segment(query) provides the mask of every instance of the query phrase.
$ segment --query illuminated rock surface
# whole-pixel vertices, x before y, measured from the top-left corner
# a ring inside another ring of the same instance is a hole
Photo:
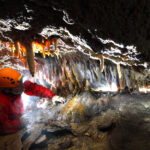
[[[148,150],[150,146],[149,143],[150,137],[149,139],[150,130],[149,132],[150,121],[150,109],[149,94],[117,94],[108,95],[104,94],[100,96],[98,93],[90,93],[84,92],[77,95],[71,100],[70,96],[65,104],[52,105],[51,102],[45,104],[45,107],[41,108],[35,108],[24,116],[23,115],[24,119],[28,120],[27,128],[19,132],[22,133],[22,141],[24,149],[39,150],[51,149],[56,150],[66,149],[69,150],[85,149],[98,150],[100,149],[105,150],[119,150],[124,149],[129,150],[134,149],[143,150]],[[66,108],[69,107],[69,110]]]

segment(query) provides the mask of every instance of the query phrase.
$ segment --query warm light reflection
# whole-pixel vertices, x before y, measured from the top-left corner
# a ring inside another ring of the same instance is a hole
[[[56,52],[57,48],[57,39],[53,38],[52,37],[51,41],[46,40],[44,43],[45,43],[45,44],[37,42],[38,41],[33,41],[32,44],[32,48],[34,53],[38,53],[39,51],[41,54],[42,52],[44,59],[47,54],[49,57],[49,55],[53,56],[55,55],[51,54],[50,49],[51,44],[53,45],[54,53],[56,53],[57,56],[58,54],[57,50]],[[12,56],[14,56],[21,59],[22,58],[27,56],[27,52],[26,47],[22,45],[18,40],[15,46],[15,43],[4,42],[0,41],[0,43],[4,44],[4,45],[9,47],[10,48],[12,52]]]
[[[111,87],[111,91],[115,91],[114,92],[118,91],[118,89],[117,85],[113,82],[112,81]]]
[[[50,41],[47,40],[45,43],[45,47],[46,45],[47,50],[46,54],[49,55],[50,53]]]
[[[12,51],[12,56],[15,56],[15,45],[14,44],[10,44],[10,47]]]
[[[45,58],[45,54],[44,45],[35,41],[33,42],[32,43],[32,47],[34,52],[38,53],[39,52],[43,53],[43,57]]]
[[[109,92],[117,92],[118,90],[117,86],[113,81],[111,85],[107,85],[100,87],[96,88],[95,90],[95,88],[92,90],[96,91]]]
[[[117,67],[119,77],[120,79],[122,75],[121,74],[120,64],[118,62]]]
[[[150,93],[150,86],[146,87],[145,85],[145,87],[141,87],[139,88],[139,92],[144,93]]]

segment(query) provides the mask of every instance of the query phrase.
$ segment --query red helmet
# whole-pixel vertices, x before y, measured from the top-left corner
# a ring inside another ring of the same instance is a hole
[[[22,77],[22,75],[17,71],[13,69],[9,68],[3,68],[5,69],[0,69],[0,87],[8,88],[15,87],[20,84],[19,82]]]

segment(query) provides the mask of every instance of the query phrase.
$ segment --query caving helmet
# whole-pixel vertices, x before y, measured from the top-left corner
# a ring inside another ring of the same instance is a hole
[[[20,85],[20,81],[22,77],[22,75],[17,71],[13,69],[9,68],[2,68],[4,69],[0,69],[0,87],[3,88],[12,88],[17,86]]]

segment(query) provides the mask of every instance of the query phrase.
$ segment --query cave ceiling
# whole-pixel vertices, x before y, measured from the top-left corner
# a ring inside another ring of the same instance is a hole
[[[150,1],[146,0],[125,0],[127,1],[114,0],[116,1],[108,0],[68,0],[63,1],[59,0],[12,0],[0,0],[0,39],[3,41],[14,41],[12,42],[21,41],[24,43],[35,40],[41,42],[43,38],[47,38],[49,36],[59,36],[67,45],[72,44],[72,39],[68,36],[63,35],[69,32],[70,35],[76,36],[84,40],[91,50],[97,53],[104,53],[106,50],[110,55],[113,50],[117,48],[120,51],[115,53],[124,56],[128,54],[131,59],[135,58],[140,62],[150,62],[150,57],[149,52],[150,44],[149,39],[150,41]],[[45,35],[40,33],[44,32],[44,28],[50,31]],[[66,33],[62,32],[61,28],[62,29],[66,30]],[[130,50],[130,54],[128,53]]]

